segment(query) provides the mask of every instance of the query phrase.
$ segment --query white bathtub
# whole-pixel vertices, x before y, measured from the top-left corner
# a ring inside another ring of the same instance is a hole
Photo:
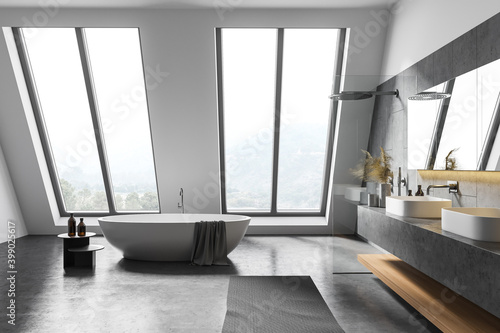
[[[238,215],[220,214],[137,214],[135,215],[119,215],[104,217],[98,219],[100,226],[105,237],[111,245],[122,251],[123,257],[130,259],[152,261],[190,261],[194,234],[195,221],[217,221],[222,220],[226,222],[227,251],[228,255],[237,246],[245,234],[250,222],[250,217]]]

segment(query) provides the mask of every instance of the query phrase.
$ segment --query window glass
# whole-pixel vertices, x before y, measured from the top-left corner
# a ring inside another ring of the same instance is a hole
[[[332,89],[338,32],[338,29],[285,29],[284,36],[283,65],[279,157],[278,188],[277,208],[284,211],[320,211],[322,198],[322,192],[325,173],[325,165],[330,107],[330,99],[326,98]]]
[[[464,170],[476,170],[478,133],[476,124],[477,108],[477,77],[475,69],[456,78],[444,126],[434,167],[435,170],[446,169],[446,157],[453,150],[451,157],[456,159],[457,169]]]
[[[224,152],[225,163],[222,167],[225,177],[226,210],[230,212],[262,212],[271,214],[303,212],[321,213],[327,189],[323,188],[327,171],[330,167],[327,161],[331,101],[328,97],[332,90],[340,29],[279,29],[220,29],[221,53],[219,57],[219,73],[222,79],[222,101]],[[275,119],[279,117],[280,123],[277,129]]]
[[[95,28],[84,28],[95,91],[107,155],[117,211],[159,211],[149,120],[141,52],[138,30],[134,28],[103,29]]]
[[[276,29],[222,29],[222,53],[223,95],[225,154],[226,164],[225,168],[227,209],[231,211],[270,211],[271,206],[274,123],[277,33]]]
[[[479,137],[477,150],[480,155],[485,147],[487,135],[491,129],[490,129],[500,93],[500,61],[494,61],[477,69],[478,81],[478,131]],[[496,169],[492,166],[491,168],[487,168],[487,170]],[[492,162],[496,162],[499,160],[491,161]]]
[[[421,101],[408,100],[408,118],[407,122],[412,125],[408,127],[408,169],[425,169],[428,156],[430,150],[431,140],[436,125],[439,108],[443,100],[419,100]],[[445,82],[429,89],[424,92],[444,92]]]
[[[45,152],[55,168],[51,172],[56,192],[61,194],[60,209],[65,212],[122,212],[131,211],[158,212],[159,208],[145,85],[139,34],[138,28],[42,28],[36,29],[22,28],[14,32],[23,40],[26,59],[25,70],[29,71],[32,81],[27,82],[31,92],[31,98],[36,100],[35,108],[42,131]],[[114,197],[115,206],[110,207],[107,198]],[[106,179],[110,179],[110,186],[104,183]],[[82,42],[79,46],[80,35]]]
[[[66,211],[108,211],[108,207],[90,111],[77,41],[74,29],[58,28],[37,29],[37,34],[25,34],[29,37],[24,38],[39,106],[47,134],[50,147]]]

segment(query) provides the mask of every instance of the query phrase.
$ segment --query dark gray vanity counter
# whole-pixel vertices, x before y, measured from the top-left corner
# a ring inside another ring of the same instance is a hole
[[[358,218],[357,233],[364,238],[381,247],[442,284],[465,297],[500,318],[500,243],[476,241],[451,233],[441,230],[441,219],[430,219],[408,218],[386,213],[384,208],[358,206]]]
[[[442,230],[441,219],[430,219],[416,218],[404,217],[392,214],[386,212],[385,208],[380,208],[364,206],[361,206],[362,208],[375,211],[379,213],[398,220],[405,223],[424,229],[440,234],[444,236],[467,244],[481,249],[487,251],[500,255],[500,242],[492,242],[478,241],[474,240],[449,232]]]

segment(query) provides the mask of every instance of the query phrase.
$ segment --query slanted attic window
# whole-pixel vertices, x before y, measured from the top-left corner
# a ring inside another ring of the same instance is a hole
[[[60,212],[64,216],[72,211],[88,216],[131,212],[159,212],[159,205],[146,92],[139,33],[138,28],[15,28],[14,32],[29,92]]]
[[[216,30],[218,71],[219,116],[221,127],[220,137],[222,178],[222,202],[223,212],[237,212],[252,215],[290,215],[325,216],[333,139],[333,109],[337,106],[328,97],[333,88],[335,75],[339,75],[345,33],[344,29],[222,28]]]

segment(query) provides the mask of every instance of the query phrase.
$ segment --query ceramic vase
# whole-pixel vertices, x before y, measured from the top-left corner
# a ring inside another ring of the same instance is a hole
[[[380,184],[380,205],[379,207],[385,208],[386,206],[386,197],[391,195],[391,184]]]
[[[366,190],[367,194],[377,194],[377,191],[378,183],[374,182],[366,182]]]
[[[367,205],[368,203],[368,193],[366,191],[362,191],[361,193],[360,191],[360,202],[359,200],[360,205]]]

